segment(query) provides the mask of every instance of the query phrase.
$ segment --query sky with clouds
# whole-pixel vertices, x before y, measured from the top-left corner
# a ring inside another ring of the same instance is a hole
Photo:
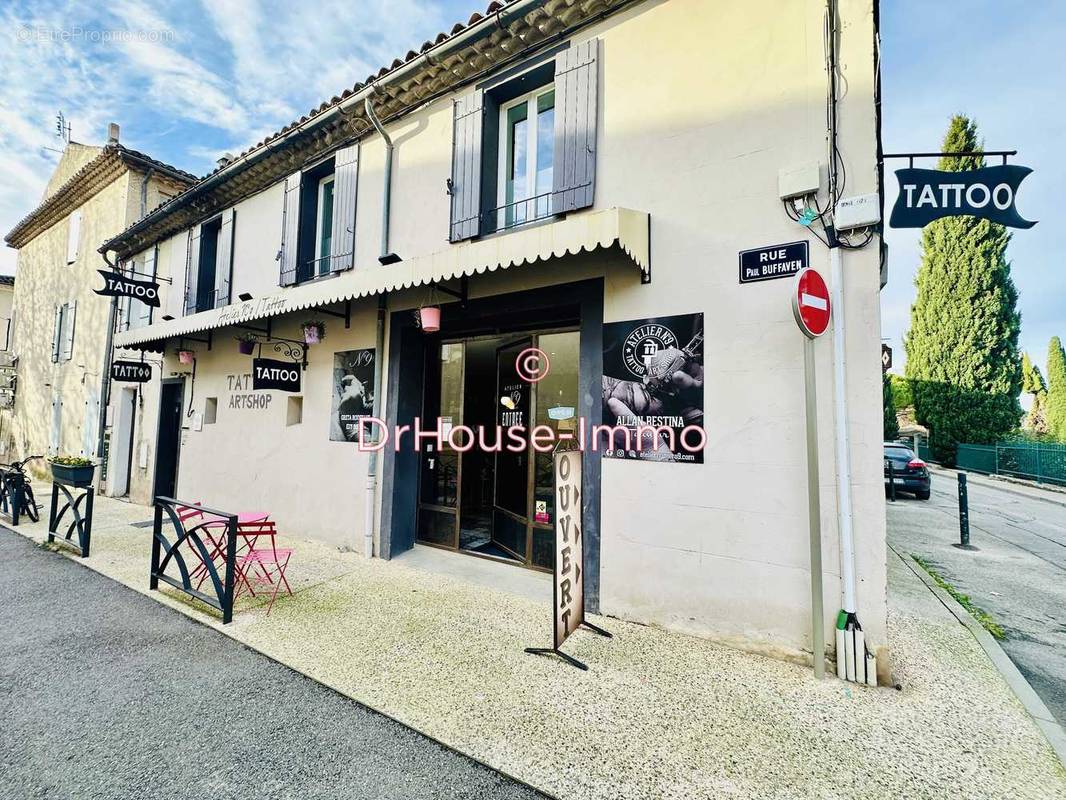
[[[122,124],[122,143],[197,174],[208,172],[221,152],[238,152],[456,23],[486,5],[468,0],[319,0],[310,14],[305,4],[274,0],[175,0],[98,2],[85,0],[7,0],[0,8],[0,168],[0,229],[6,232],[37,203],[56,160],[55,114],[62,109],[78,142],[103,143],[108,121]],[[883,126],[886,151],[937,150],[951,113],[962,112],[975,118],[989,149],[1019,149],[1017,161],[1036,170],[1024,183],[1018,205],[1024,217],[1041,221],[1034,229],[1017,232],[1009,250],[1023,318],[1022,345],[1042,364],[1049,336],[1066,334],[1066,249],[1057,194],[1066,181],[1066,155],[1056,149],[1066,138],[1066,115],[1059,96],[1066,82],[1061,42],[1066,40],[1066,3],[1056,0],[937,0],[882,0]],[[920,257],[917,231],[889,231],[890,281],[882,296],[883,334],[903,363],[902,341],[914,295],[913,277]],[[0,273],[14,272],[15,250],[0,247]],[[886,189],[889,208],[898,186],[890,171],[900,165],[888,164]]]

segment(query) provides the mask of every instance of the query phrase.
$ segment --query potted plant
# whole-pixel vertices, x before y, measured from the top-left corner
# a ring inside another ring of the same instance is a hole
[[[73,484],[89,484],[92,480],[95,467],[91,459],[75,456],[54,456],[49,459],[53,478],[58,481]]]
[[[252,355],[254,351],[254,348],[257,341],[255,334],[245,333],[236,336],[238,343],[238,348],[241,355]]]
[[[422,330],[427,333],[432,333],[440,331],[440,308],[437,306],[424,306],[419,309],[419,324]]]
[[[311,345],[317,344],[324,338],[325,332],[325,323],[315,320],[311,320],[302,323],[302,330],[305,344]]]
[[[194,351],[186,350],[177,351],[180,364],[193,364],[195,357]]]

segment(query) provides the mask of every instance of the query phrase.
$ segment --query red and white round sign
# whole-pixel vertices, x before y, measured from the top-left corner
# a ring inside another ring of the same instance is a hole
[[[797,323],[804,334],[813,339],[825,333],[829,326],[831,316],[830,311],[830,296],[828,287],[820,274],[812,268],[803,268],[796,276],[792,296],[792,306]]]

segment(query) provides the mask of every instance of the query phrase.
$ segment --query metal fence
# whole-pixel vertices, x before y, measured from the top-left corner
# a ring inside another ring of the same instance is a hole
[[[959,444],[957,454],[957,466],[961,469],[988,474],[1005,475],[1043,482],[1066,485],[1066,445],[1019,441],[985,445]]]

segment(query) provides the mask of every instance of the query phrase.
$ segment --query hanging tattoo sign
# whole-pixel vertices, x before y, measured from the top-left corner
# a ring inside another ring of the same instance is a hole
[[[93,290],[97,295],[116,297],[128,297],[139,300],[146,305],[153,307],[160,307],[159,292],[159,284],[154,281],[143,281],[126,277],[118,272],[103,270],[97,270],[105,282],[104,288]]]
[[[112,363],[111,368],[111,379],[120,382],[146,383],[152,379],[152,371],[151,364],[147,362],[140,362],[119,360]]]
[[[301,392],[301,365],[295,362],[261,358],[254,358],[252,364],[252,390],[275,390],[289,392]]]
[[[1014,205],[1020,183],[1033,171],[1028,167],[1005,164],[966,171],[948,171],[914,168],[899,169],[895,173],[899,182],[900,190],[890,218],[890,226],[894,228],[920,228],[935,220],[950,216],[971,215],[1010,227],[1028,229],[1037,223],[1021,217]]]

